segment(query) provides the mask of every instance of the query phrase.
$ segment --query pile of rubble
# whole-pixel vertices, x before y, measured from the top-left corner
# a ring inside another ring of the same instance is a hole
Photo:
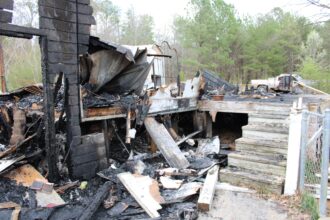
[[[148,218],[175,219],[196,219],[198,215],[198,209],[202,211],[209,211],[212,202],[215,185],[218,179],[218,171],[220,166],[226,166],[226,156],[220,154],[220,142],[217,136],[211,139],[184,138],[176,143],[178,154],[171,157],[166,157],[166,152],[162,151],[154,153],[140,153],[135,155],[131,152],[127,161],[123,164],[111,159],[111,166],[97,174],[98,176],[88,181],[71,181],[67,178],[60,181],[56,184],[49,183],[35,168],[22,158],[22,164],[17,164],[0,178],[1,191],[0,218],[7,219],[19,215],[21,219],[90,219],[94,218],[101,219],[144,219]],[[149,117],[151,125],[162,127],[162,124]],[[172,168],[170,164],[182,165],[184,168]],[[163,143],[157,143],[160,150]],[[159,132],[166,132],[160,128]],[[171,153],[169,148],[167,154]]]

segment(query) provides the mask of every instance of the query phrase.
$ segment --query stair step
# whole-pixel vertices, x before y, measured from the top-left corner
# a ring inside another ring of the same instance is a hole
[[[288,129],[289,127],[289,121],[285,120],[277,119],[259,118],[249,117],[248,120],[248,125],[263,126],[267,127],[271,127],[282,128],[282,127]]]
[[[272,156],[280,155],[286,158],[287,154],[287,143],[283,142],[279,142],[275,143],[272,141],[258,140],[246,138],[240,138],[235,141],[235,145],[236,145],[235,149],[238,151],[244,152],[261,155],[268,156]]]
[[[259,172],[281,176],[285,177],[286,165],[286,160],[280,157],[273,156],[271,157],[262,156],[258,155],[254,155],[241,152],[235,152],[228,154],[228,165],[233,166],[240,168],[257,172]]]
[[[277,194],[281,194],[283,190],[284,180],[284,178],[278,176],[253,172],[247,170],[239,169],[231,167],[226,167],[228,168],[222,169],[221,168],[219,176],[220,182],[227,182],[233,185],[239,186],[243,186],[261,191],[271,192]]]
[[[247,154],[263,157],[268,157],[283,158],[281,159],[286,160],[287,158],[287,154],[283,153],[280,153],[272,151],[266,151],[270,149],[271,148],[262,149],[260,148],[256,149],[247,147],[249,146],[244,146],[244,148],[243,148],[240,146],[236,146],[235,150],[242,153]]]
[[[284,118],[290,116],[291,106],[282,106],[284,107],[279,107],[275,108],[272,110],[261,110],[251,113],[248,114],[251,115],[249,114],[256,115],[263,115],[265,117],[267,116],[272,117],[270,116],[280,117]]]
[[[273,126],[273,124],[257,125],[251,124],[249,124],[242,127],[243,132],[244,131],[259,131],[271,133],[275,133],[284,134],[288,135],[289,130],[288,126],[280,126],[282,127]]]
[[[286,121],[289,119],[289,114],[286,113],[282,114],[271,114],[255,113],[250,113],[248,116],[252,118],[273,119],[281,120]]]
[[[248,138],[243,137],[235,140],[236,144],[243,144],[250,145],[258,147],[262,147],[277,148],[283,149],[287,150],[288,146],[288,141],[286,140],[264,140]]]
[[[288,139],[288,134],[278,133],[268,132],[270,131],[264,130],[249,130],[249,128],[247,129],[243,129],[242,132],[242,136],[245,138],[257,139],[266,140],[270,141],[277,140],[287,141]]]

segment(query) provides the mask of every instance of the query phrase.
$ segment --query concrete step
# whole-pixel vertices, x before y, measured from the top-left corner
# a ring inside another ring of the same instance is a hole
[[[276,140],[280,140],[287,141],[288,139],[288,128],[284,127],[265,126],[251,125],[247,125],[242,127],[242,136],[246,138],[257,139],[270,140],[268,141]]]
[[[251,114],[266,115],[278,117],[283,117],[283,118],[288,116],[290,115],[291,107],[291,106],[289,107],[280,107],[274,108],[271,110],[261,110],[254,112],[248,113]]]
[[[248,123],[250,125],[255,125],[269,127],[282,127],[289,128],[289,118],[284,119],[280,118],[275,118],[277,117],[272,118],[267,116],[268,117],[263,117],[263,115],[258,115],[250,116],[249,114]]]
[[[256,125],[252,124],[249,124],[242,127],[243,132],[244,130],[255,131],[259,131],[271,133],[275,133],[284,134],[288,135],[289,129],[289,127],[287,125],[278,127],[277,126],[273,126],[273,124]]]
[[[262,173],[275,175],[285,177],[286,165],[286,160],[280,157],[273,156],[269,157],[257,155],[254,155],[241,152],[235,152],[228,154],[228,165],[255,172],[260,172]]]
[[[256,118],[269,119],[286,120],[290,119],[289,118],[289,114],[286,113],[286,112],[283,114],[279,114],[279,112],[277,112],[274,114],[258,113],[250,113],[248,116],[252,118]]]
[[[234,148],[238,151],[254,154],[257,154],[263,156],[281,156],[284,158],[288,157],[287,156],[287,142],[283,141],[272,141],[260,140],[245,138],[240,138],[235,141],[235,143],[236,147]]]
[[[220,170],[219,176],[220,182],[227,182],[233,185],[240,186],[244,186],[246,187],[255,189],[260,192],[271,192],[277,194],[282,194],[284,183],[284,178],[278,176],[266,174],[263,174],[242,169],[238,169],[233,167],[228,167]]]

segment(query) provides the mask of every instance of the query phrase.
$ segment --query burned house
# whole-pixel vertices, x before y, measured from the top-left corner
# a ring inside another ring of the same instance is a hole
[[[10,179],[22,181],[24,186],[37,190],[37,202],[39,207],[49,207],[52,199],[52,205],[64,205],[65,201],[52,191],[52,185],[47,182],[18,180],[23,172],[43,180],[45,175],[49,181],[57,183],[66,178],[79,181],[92,180],[96,176],[101,179],[90,203],[75,205],[69,218],[90,219],[102,203],[107,210],[104,218],[122,215],[123,219],[129,219],[136,215],[155,217],[166,216],[182,219],[196,219],[197,210],[208,211],[211,207],[215,187],[220,172],[220,180],[237,185],[247,185],[255,188],[267,186],[270,192],[282,194],[285,182],[289,147],[294,144],[291,122],[292,104],[302,97],[301,104],[313,111],[329,107],[329,95],[320,96],[285,94],[260,94],[249,91],[238,95],[237,88],[209,71],[199,71],[194,77],[183,82],[177,77],[165,86],[166,76],[162,60],[171,58],[157,47],[151,50],[147,47],[128,47],[105,42],[90,35],[90,28],[95,22],[89,0],[39,0],[40,28],[28,28],[11,24],[11,12],[13,8],[13,0],[0,1],[0,35],[31,39],[33,35],[39,37],[42,59],[42,85],[32,85],[0,96],[1,109],[0,114],[1,142],[4,146],[0,153],[5,163],[1,164],[1,172]],[[67,184],[57,187],[56,192],[63,192],[71,187],[77,187],[77,182],[71,181]],[[52,217],[44,211],[45,219],[54,219],[65,212],[65,207]],[[43,194],[43,187],[51,188],[52,196]],[[35,213],[35,207],[24,209],[25,213]],[[37,166],[41,174],[26,163]],[[200,197],[196,197],[200,189]]]

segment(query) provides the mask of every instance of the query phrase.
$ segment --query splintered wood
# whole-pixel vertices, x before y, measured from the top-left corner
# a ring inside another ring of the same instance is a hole
[[[22,184],[22,185],[27,187],[31,187],[34,181],[37,180],[44,182],[48,182],[35,168],[30,165],[27,164],[20,167],[16,169],[11,171],[4,175],[6,177],[17,182],[17,184]],[[40,191],[36,191],[36,196],[37,204],[39,207],[43,207],[56,206],[65,204],[64,200],[56,193],[54,189],[52,189],[51,193],[44,192]]]
[[[121,173],[117,175],[119,179],[134,198],[138,203],[147,213],[151,218],[156,218],[161,216],[157,211],[163,208],[158,204],[164,201],[160,194],[157,181],[154,180],[147,176],[133,176],[131,173],[127,172],[125,173]]]
[[[157,122],[154,118],[150,117],[147,117],[144,122],[146,128],[151,137],[164,157],[171,167],[182,169],[186,168],[190,165],[188,161],[183,154],[163,124]]]
[[[198,209],[202,211],[209,211],[211,207],[213,199],[216,186],[216,184],[218,181],[219,166],[217,165],[216,165],[209,170],[207,175],[202,189],[198,200]]]

